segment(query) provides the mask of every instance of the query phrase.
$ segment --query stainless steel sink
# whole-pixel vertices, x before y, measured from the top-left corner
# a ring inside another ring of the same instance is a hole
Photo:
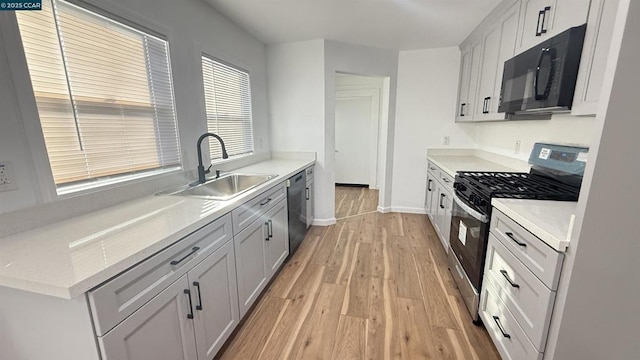
[[[216,179],[213,179],[201,184],[197,183],[193,184],[185,185],[158,193],[155,195],[164,195],[183,196],[201,198],[209,200],[216,200],[223,201],[231,199],[264,183],[278,175],[242,174],[231,173],[223,175]]]

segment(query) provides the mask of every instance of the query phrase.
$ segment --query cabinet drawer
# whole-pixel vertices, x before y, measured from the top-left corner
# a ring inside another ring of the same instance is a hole
[[[277,203],[282,199],[286,197],[286,188],[284,182],[268,190],[243,204],[236,209],[232,211],[233,223],[233,230],[234,234],[238,234],[250,224],[261,216],[265,212],[272,208]]]
[[[97,335],[101,336],[132,314],[170,284],[184,274],[192,267],[232,238],[231,216],[227,214],[200,229],[106,283],[93,290],[89,291],[88,296],[90,305],[96,328]]]
[[[517,223],[499,211],[494,209],[491,219],[491,228],[490,232],[534,274],[548,287],[552,290],[556,290],[563,260],[563,254],[557,252]]]
[[[432,174],[435,179],[439,178],[441,170],[435,165],[431,162],[429,160],[427,168],[428,172],[428,173]]]
[[[312,165],[305,170],[306,174],[306,179],[308,183],[313,180],[314,176],[314,168]]]
[[[550,318],[556,293],[550,290],[537,278],[503,245],[493,236],[493,235],[489,235],[484,282],[489,282],[498,292],[500,300],[504,303],[536,348],[540,351],[544,351]]]
[[[441,170],[440,172],[440,176],[439,178],[444,186],[447,188],[445,189],[452,191],[453,189],[454,178],[445,172]]]
[[[480,315],[492,339],[502,358],[506,360],[538,360],[542,359],[543,354],[537,350],[527,337],[505,305],[501,301],[496,294],[498,292],[491,285],[484,283],[488,286],[483,286],[480,305]]]

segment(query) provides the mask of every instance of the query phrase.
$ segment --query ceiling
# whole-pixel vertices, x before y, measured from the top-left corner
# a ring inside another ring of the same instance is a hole
[[[217,10],[263,42],[269,44],[317,39],[321,38],[388,49],[401,50],[432,48],[458,45],[501,0],[205,0]]]

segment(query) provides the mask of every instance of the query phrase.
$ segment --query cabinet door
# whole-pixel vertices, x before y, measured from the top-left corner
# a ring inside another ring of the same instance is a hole
[[[187,273],[191,289],[194,311],[194,321],[198,359],[212,359],[230,335],[239,322],[238,294],[237,289],[235,256],[233,240],[228,242]]]
[[[515,50],[516,34],[518,26],[519,4],[515,3],[502,14],[498,18],[485,34],[483,44],[483,53],[479,84],[474,116],[474,121],[505,120],[504,114],[498,112],[499,102],[505,61],[513,57]]]
[[[489,106],[493,96],[495,88],[495,81],[498,68],[498,63],[501,41],[501,26],[492,26],[485,34],[483,40],[483,53],[479,76],[478,90],[477,95],[477,100],[474,106],[474,121],[485,120],[490,114]]]
[[[238,291],[240,318],[242,318],[267,284],[267,270],[265,254],[266,228],[264,221],[260,218],[234,237],[236,256],[236,263],[238,286]]]
[[[306,217],[307,228],[308,228],[312,225],[314,218],[314,184],[313,180],[307,182],[306,196],[306,213],[307,219]]]
[[[589,14],[588,25],[586,31],[584,44],[571,114],[574,115],[595,115],[597,110],[601,92],[605,69],[609,53],[609,49],[613,34],[613,29],[618,7],[619,0],[592,0]]]
[[[267,232],[265,247],[265,253],[267,268],[267,278],[270,279],[282,264],[287,257],[289,253],[288,223],[286,202],[282,201],[266,214],[264,218]]]
[[[450,234],[452,213],[453,201],[453,194],[448,187],[443,190],[445,195],[443,199],[443,203],[445,207],[444,212],[444,218],[442,226],[443,230],[443,244],[447,253],[450,246],[449,242]]]
[[[516,52],[519,53],[526,50],[539,43],[571,27],[583,24],[587,21],[587,16],[589,9],[590,0],[523,0],[521,5],[520,20],[520,28]]]
[[[483,101],[478,98],[478,83],[481,70],[481,65],[483,48],[482,47],[483,43],[479,41],[472,45],[471,50],[471,64],[470,68],[469,89],[468,88],[469,93],[468,100],[469,116],[466,117],[465,120],[472,121],[473,119],[475,104]]]
[[[435,182],[434,177],[430,174],[432,173],[427,172],[427,179],[425,195],[425,210],[427,215],[433,220],[432,207],[432,200],[434,196],[435,188]]]
[[[443,186],[438,182],[436,182],[436,197],[433,202],[434,208],[433,213],[434,211],[434,226],[439,236],[442,236],[443,232],[444,214],[444,197],[446,196],[443,191]]]
[[[458,87],[459,91],[458,98],[458,105],[456,111],[456,121],[460,122],[466,120],[465,116],[470,115],[468,100],[469,96],[469,83],[471,68],[471,46],[466,46],[461,49],[460,81]]]
[[[144,360],[148,359],[161,360],[197,360],[193,321],[187,317],[192,314],[193,310],[190,305],[189,295],[184,292],[189,289],[189,283],[185,274],[154,298],[109,332],[104,336],[98,338],[103,360]]]

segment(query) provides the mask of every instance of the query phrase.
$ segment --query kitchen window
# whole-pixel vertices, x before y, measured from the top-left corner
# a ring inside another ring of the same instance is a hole
[[[181,161],[167,41],[158,37],[79,6],[60,0],[43,1],[42,11],[22,11],[16,13],[50,164],[58,195],[180,168]]]
[[[218,135],[224,140],[229,157],[240,156],[253,153],[254,148],[253,139],[250,86],[249,73],[241,69],[226,64],[207,56],[203,54],[202,59],[206,113],[208,131]],[[217,141],[209,141],[210,157],[213,162],[222,158],[221,149]]]

